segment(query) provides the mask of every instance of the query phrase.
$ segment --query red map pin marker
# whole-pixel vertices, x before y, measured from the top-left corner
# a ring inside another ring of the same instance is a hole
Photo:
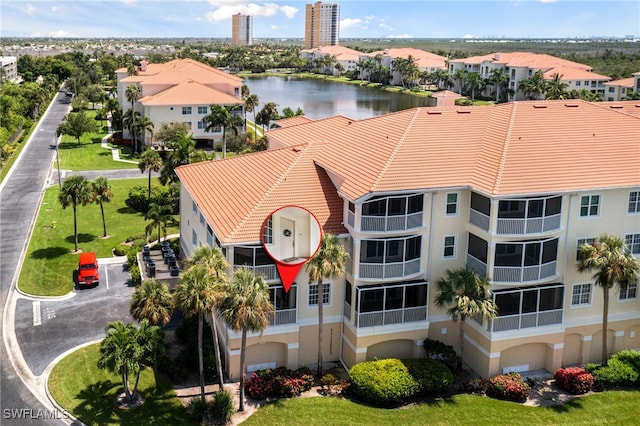
[[[274,211],[265,220],[262,227],[262,242],[266,252],[275,261],[285,292],[288,291],[303,266],[319,249],[322,235],[321,229],[317,219],[310,211],[298,206],[284,206]]]

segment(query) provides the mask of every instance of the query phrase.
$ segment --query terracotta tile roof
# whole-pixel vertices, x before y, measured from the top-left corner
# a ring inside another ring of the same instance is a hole
[[[314,214],[325,232],[338,233],[347,232],[342,224],[342,210],[343,204],[326,172],[315,164],[313,159],[324,146],[320,143],[306,144],[221,160],[193,164],[180,167],[175,171],[223,243],[244,243],[260,241],[260,233],[263,222],[274,210],[284,206],[294,204],[305,208]]]
[[[340,45],[334,45],[332,46],[323,46],[311,49],[302,50],[301,52],[312,54],[320,54],[324,55],[335,56],[336,60],[343,60],[341,61],[350,60],[357,61],[362,54],[363,53]]]
[[[191,80],[184,81],[186,82],[179,83],[168,89],[151,96],[146,96],[140,100],[141,104],[147,106],[174,105],[208,105],[212,104],[225,105],[244,104],[244,102],[240,99]]]
[[[182,166],[176,173],[224,242],[258,241],[261,222],[273,210],[286,204],[298,204],[314,213],[324,228],[333,232],[341,232],[342,202],[337,193],[354,201],[374,191],[385,192],[470,187],[485,193],[502,196],[640,186],[640,102],[591,103],[579,100],[565,101],[527,101],[480,107],[417,108],[357,121],[338,117],[269,131],[285,148],[219,161]],[[296,139],[304,145],[292,145]]]
[[[564,67],[581,69],[591,71],[592,69],[590,66],[548,55],[529,52],[497,52],[486,55],[450,60],[451,63],[479,64],[486,62],[512,67],[526,67],[534,69],[540,69],[544,71],[553,68]]]
[[[605,82],[604,85],[607,86],[616,86],[629,88],[633,88],[633,86],[635,81],[636,80],[633,77],[622,79],[611,81]]]
[[[582,68],[576,68],[564,66],[550,68],[544,72],[544,78],[548,80],[553,79],[556,74],[560,75],[560,79],[563,81],[580,80],[610,81],[610,77],[598,74]]]
[[[377,55],[387,56],[393,58],[402,58],[407,59],[409,55],[415,60],[418,67],[422,69],[431,68],[435,68],[448,69],[446,64],[447,58],[424,50],[412,48],[392,48],[368,53],[362,55],[374,58]]]
[[[276,124],[280,127],[289,127],[294,126],[300,124],[305,124],[311,121],[313,121],[312,119],[303,115],[299,115],[301,116],[295,116],[281,119],[276,122]]]
[[[233,75],[219,70],[197,61],[190,59],[176,59],[169,62],[160,64],[148,64],[145,71],[138,70],[138,75],[125,77],[122,81],[127,82],[152,82],[156,84],[176,84],[191,79],[204,84],[214,82],[224,82],[235,85],[242,84],[242,79]],[[118,70],[119,71],[126,71],[126,68]]]

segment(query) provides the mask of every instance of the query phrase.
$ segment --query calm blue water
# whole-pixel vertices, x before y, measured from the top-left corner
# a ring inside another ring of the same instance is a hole
[[[288,106],[295,111],[300,107],[308,118],[318,119],[336,115],[342,115],[355,119],[362,119],[397,111],[422,106],[427,106],[427,99],[405,94],[391,93],[381,90],[363,87],[356,85],[336,83],[318,79],[302,79],[298,78],[270,76],[266,77],[245,77],[244,82],[252,94],[256,94],[259,99],[258,112],[266,102],[276,102],[279,113]]]

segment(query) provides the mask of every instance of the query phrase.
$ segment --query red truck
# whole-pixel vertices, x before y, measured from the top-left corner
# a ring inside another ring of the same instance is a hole
[[[79,259],[78,269],[77,274],[78,285],[99,285],[99,278],[98,263],[97,258],[95,252],[88,252],[86,253],[81,253]]]

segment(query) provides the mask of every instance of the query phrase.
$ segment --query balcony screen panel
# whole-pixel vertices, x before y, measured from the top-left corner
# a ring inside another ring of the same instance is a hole
[[[386,289],[386,293],[385,308],[386,310],[401,309],[403,306],[403,287],[391,287]]]
[[[361,262],[370,263],[382,263],[384,254],[384,241],[365,240],[362,244],[366,246],[361,250]]]
[[[403,260],[404,240],[390,240],[386,242],[386,263],[402,262]]]
[[[522,313],[527,313],[536,312],[538,308],[538,289],[534,289],[532,290],[524,291],[522,297]]]
[[[543,246],[542,265],[556,260],[557,258],[558,243],[558,239],[555,239],[544,242]]]
[[[468,253],[477,259],[487,264],[487,250],[488,246],[487,242],[471,233],[469,233],[468,244]]]
[[[374,290],[366,290],[360,292],[360,306],[359,313],[374,312],[383,310],[384,293],[384,289],[376,289]]]
[[[541,248],[541,244],[536,242],[537,243],[530,243],[526,244],[525,249],[525,253],[524,266],[532,266],[539,265],[540,263]]]
[[[420,258],[421,250],[421,237],[414,237],[406,240],[405,260],[411,260],[415,259]]]
[[[490,199],[479,194],[472,192],[471,195],[471,208],[484,214],[488,217],[490,214]]]
[[[269,290],[270,294],[270,298],[276,310],[292,309],[296,308],[297,292],[297,287],[295,286],[290,287],[289,291],[285,292],[283,287],[279,286],[277,287],[271,287]]]
[[[540,305],[539,310],[543,311],[561,309],[563,300],[563,287],[554,287],[552,288],[544,288],[540,290]]]
[[[546,202],[546,207],[545,214],[546,216],[550,216],[558,214],[560,214],[561,211],[562,199],[561,197],[552,197],[554,198],[547,199]]]
[[[406,211],[406,197],[400,198],[390,198],[388,206],[388,215],[391,216],[404,215]]]
[[[258,247],[260,248],[256,248],[255,255],[255,264],[256,266],[261,265],[270,265],[274,263],[273,259],[268,255],[266,251],[263,247]]]
[[[522,200],[503,200],[499,202],[499,209],[498,218],[525,218],[525,210],[526,202]]]
[[[536,218],[541,217],[543,216],[544,204],[544,200],[529,200],[528,203],[527,214],[527,218]]]
[[[363,204],[362,209],[362,214],[366,216],[386,216],[386,199],[381,200],[371,201]]]
[[[419,284],[421,285],[408,286],[405,290],[405,308],[417,307],[426,305],[427,291],[427,284]]]
[[[495,266],[505,266],[522,267],[522,252],[523,246],[520,244],[496,244]]]
[[[498,311],[500,316],[505,316],[519,314],[520,312],[520,292],[512,292],[510,293],[499,293],[495,294],[495,302],[498,307]]]
[[[408,214],[417,213],[422,211],[423,209],[423,195],[422,194],[409,197],[408,202]]]
[[[253,249],[249,247],[235,247],[234,252],[234,265],[246,265],[253,266]]]
[[[347,280],[346,282],[345,289],[345,302],[347,302],[350,306],[352,303],[352,292],[353,286],[351,282]]]

